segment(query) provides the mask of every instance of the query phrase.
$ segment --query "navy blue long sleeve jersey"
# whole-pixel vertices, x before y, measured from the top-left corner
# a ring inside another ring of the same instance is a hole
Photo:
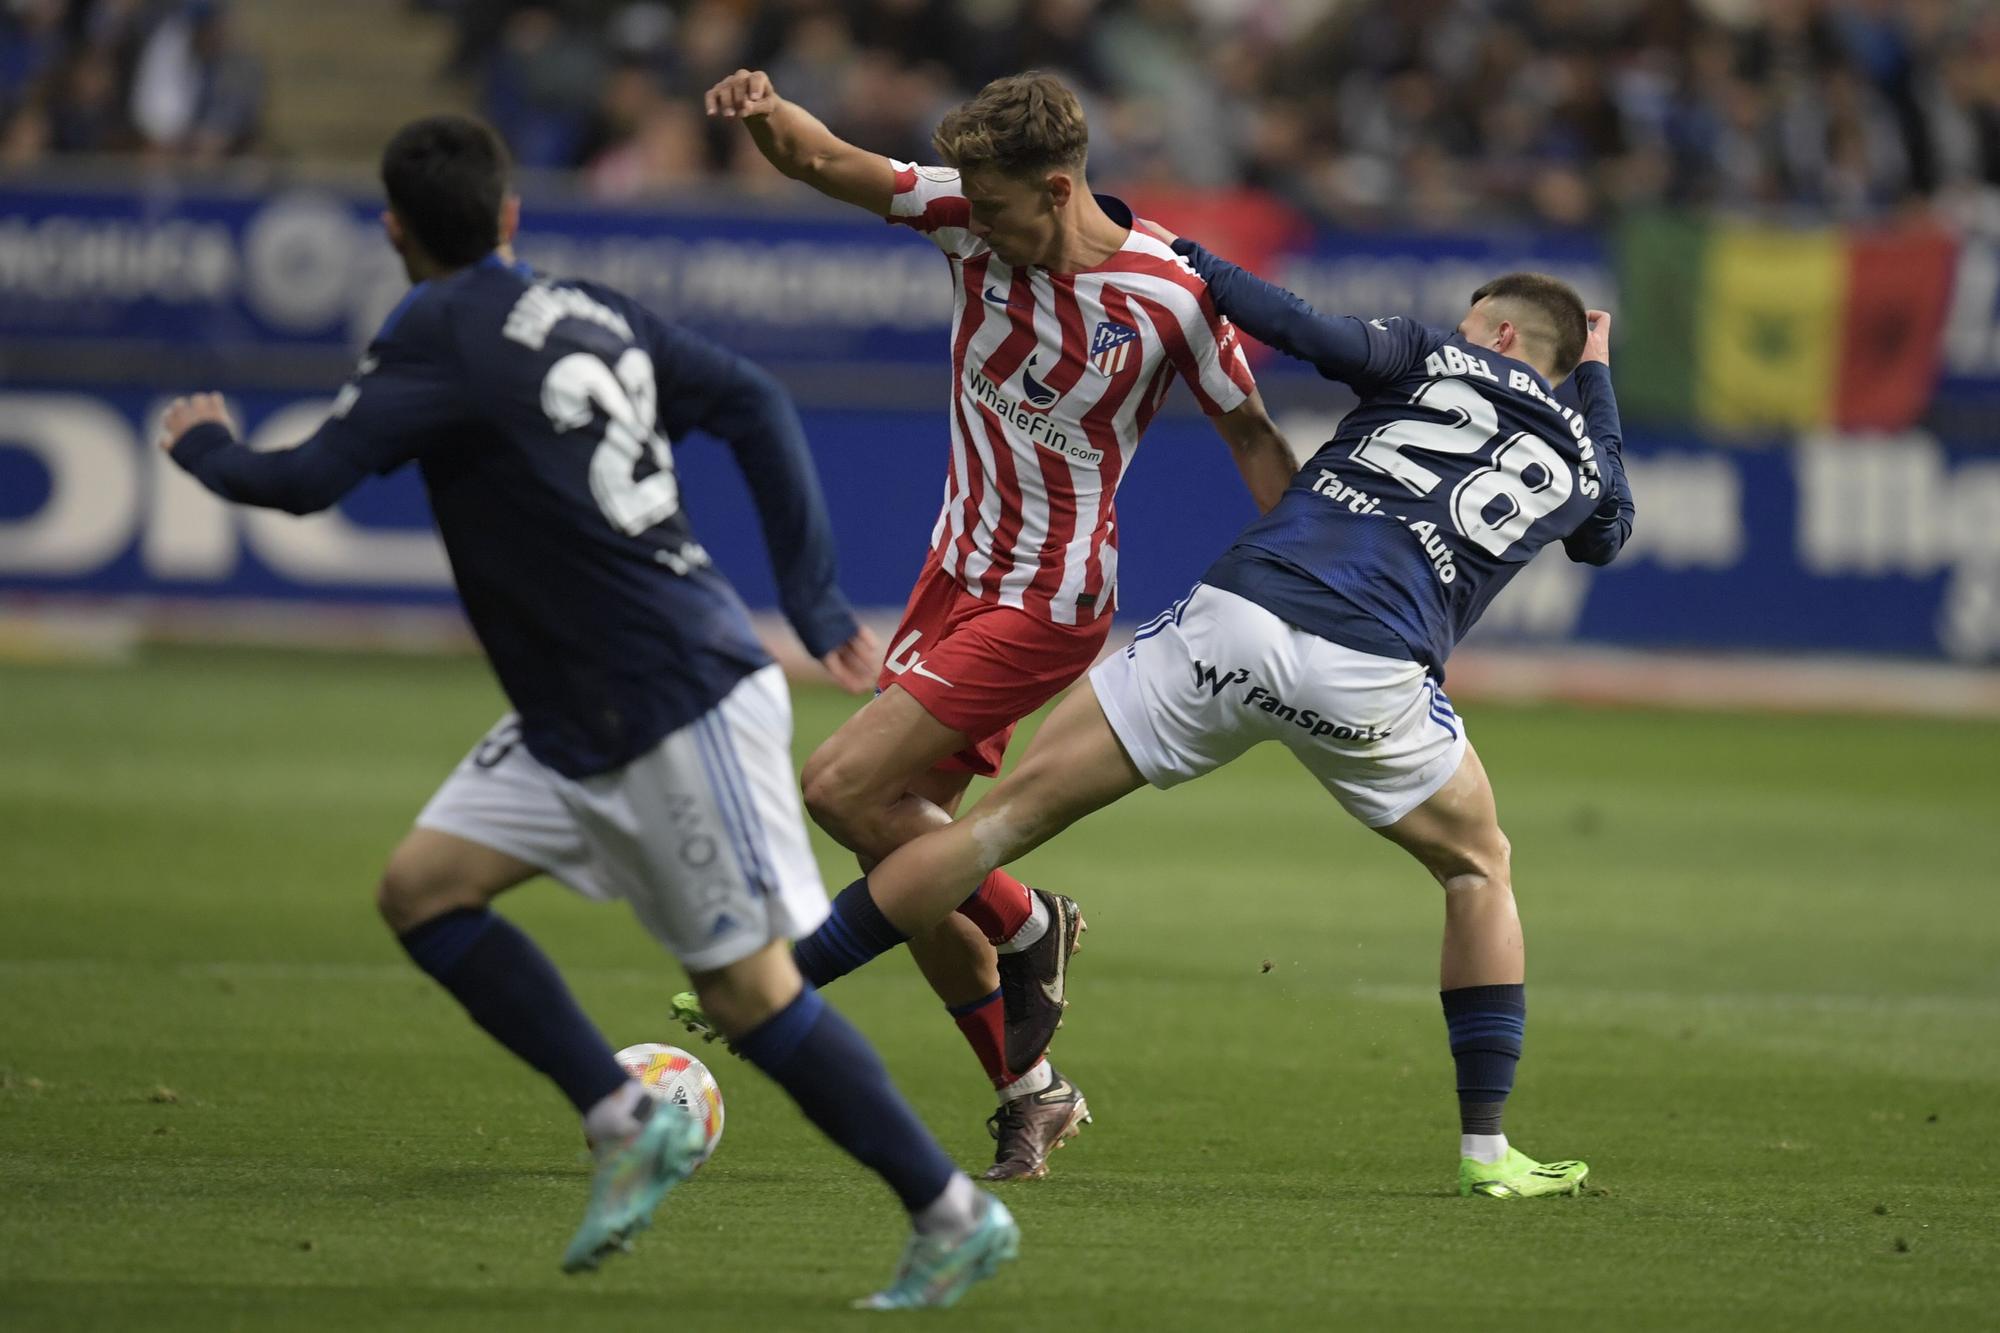
[[[1174,245],[1204,279],[1219,309],[1242,329],[1355,389],[1361,401],[1294,479],[1277,506],[1247,527],[1202,580],[1257,602],[1299,628],[1358,650],[1423,663],[1439,678],[1452,649],[1506,582],[1542,547],[1559,539],[1571,559],[1601,565],[1613,560],[1629,534],[1635,510],[1621,461],[1622,430],[1607,368],[1584,364],[1574,374],[1583,412],[1559,404],[1549,383],[1534,367],[1405,318],[1324,317],[1296,297],[1182,239]]]
[[[823,656],[858,629],[837,586],[830,523],[797,416],[782,389],[758,368],[660,319],[622,295],[591,283],[553,280],[495,256],[413,289],[381,329],[320,431],[294,449],[255,453],[215,424],[189,430],[173,450],[177,461],[221,497],[302,514],[330,506],[367,475],[417,461],[466,612],[522,725],[524,743],[539,760],[574,778],[624,765],[715,705],[741,678],[768,663],[738,597],[695,538],[683,508],[669,442],[697,429],[726,441],[749,482],[779,579],[783,609],[810,651]]]

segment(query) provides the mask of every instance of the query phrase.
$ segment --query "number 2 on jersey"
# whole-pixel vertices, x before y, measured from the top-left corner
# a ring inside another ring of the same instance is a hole
[[[657,431],[657,391],[651,358],[634,346],[621,355],[614,369],[592,352],[573,352],[552,364],[542,383],[541,406],[557,431],[586,427],[600,411],[606,419],[605,431],[590,460],[590,485],[599,507],[614,527],[633,537],[674,515],[679,509],[679,488],[668,443]],[[657,469],[641,479],[634,476],[643,458]]]
[[[1543,440],[1522,431],[1508,436],[1493,448],[1486,467],[1471,472],[1458,483],[1448,500],[1452,520],[1462,535],[1493,556],[1500,556],[1538,520],[1556,510],[1573,494],[1574,473],[1555,449]],[[1496,406],[1462,379],[1448,378],[1429,381],[1412,396],[1411,404],[1447,415],[1447,422],[1400,418],[1371,433],[1355,447],[1351,456],[1364,466],[1398,481],[1414,495],[1427,497],[1444,479],[1405,450],[1439,454],[1476,455],[1492,443],[1500,428]]]

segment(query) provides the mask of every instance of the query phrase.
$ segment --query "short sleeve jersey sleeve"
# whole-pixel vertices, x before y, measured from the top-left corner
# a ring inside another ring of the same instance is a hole
[[[1204,292],[1199,304],[1200,318],[1198,327],[1188,339],[1190,365],[1177,368],[1190,385],[1206,415],[1219,415],[1231,412],[1248,400],[1257,387],[1237,330],[1217,309]]]
[[[920,231],[948,255],[967,259],[984,251],[986,246],[968,230],[971,206],[962,189],[960,174],[955,168],[892,161],[895,181],[887,222]]]

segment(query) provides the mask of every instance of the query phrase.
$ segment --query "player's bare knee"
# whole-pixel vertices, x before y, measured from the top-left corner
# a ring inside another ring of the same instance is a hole
[[[435,910],[428,910],[428,905],[435,900],[435,884],[414,866],[392,859],[379,878],[375,892],[375,902],[379,913],[390,929],[402,932],[438,914]]]
[[[823,748],[809,760],[801,775],[801,794],[808,813],[821,828],[850,848],[858,847],[853,837],[864,827],[867,794],[837,756],[822,757],[826,753]]]
[[[402,932],[451,910],[484,905],[487,897],[445,865],[412,857],[398,855],[392,857],[378,881],[375,894],[376,907],[391,930]]]
[[[1504,834],[1495,828],[1490,835],[1441,853],[1432,860],[1431,868],[1442,886],[1453,893],[1495,889],[1511,893],[1511,846]]]

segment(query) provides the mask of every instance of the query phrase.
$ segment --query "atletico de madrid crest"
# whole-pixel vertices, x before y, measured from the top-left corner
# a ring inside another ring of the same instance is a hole
[[[1113,376],[1124,367],[1138,336],[1136,330],[1124,324],[1105,319],[1096,326],[1090,346],[1088,360],[1092,369],[1107,377]]]

